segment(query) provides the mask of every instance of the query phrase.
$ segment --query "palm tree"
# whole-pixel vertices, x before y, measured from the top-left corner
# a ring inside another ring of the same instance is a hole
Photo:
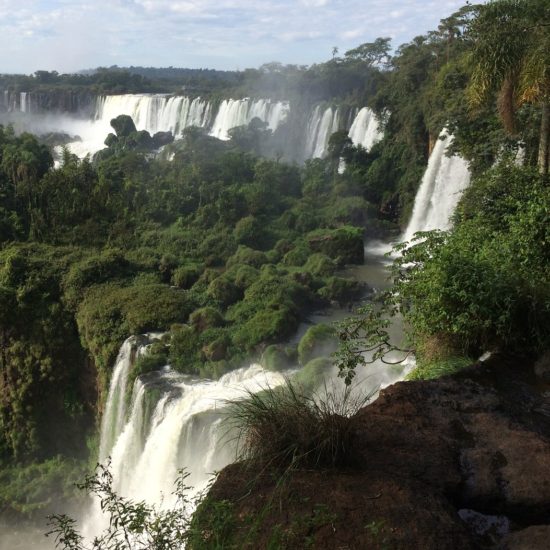
[[[472,68],[472,75],[468,93],[473,106],[479,105],[493,97],[498,91],[498,110],[505,128],[511,134],[515,133],[515,113],[518,107],[526,103],[538,105],[541,109],[541,119],[538,160],[539,171],[544,174],[548,173],[550,160],[550,6],[547,0],[496,0],[484,5],[478,6],[478,16],[471,21],[470,36],[472,43],[470,61]]]

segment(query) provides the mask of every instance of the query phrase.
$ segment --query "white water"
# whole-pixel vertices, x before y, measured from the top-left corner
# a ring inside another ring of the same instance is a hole
[[[226,140],[230,139],[229,132],[230,129],[240,126],[247,125],[256,117],[267,123],[268,129],[275,130],[286,119],[289,109],[288,103],[282,102],[274,102],[262,99],[256,100],[246,98],[238,100],[230,99],[222,101],[211,129],[210,135],[222,140]]]
[[[383,137],[383,133],[380,128],[379,122],[373,111],[367,107],[363,107],[357,114],[352,124],[348,134],[354,145],[360,145],[369,151],[375,143],[379,141]]]
[[[130,116],[133,120],[138,130],[145,130],[152,134],[161,131],[171,131],[176,137],[185,128],[189,126],[197,126],[204,127],[210,124],[211,110],[210,104],[200,98],[191,99],[187,97],[179,96],[172,97],[158,94],[127,94],[123,95],[112,95],[99,98],[96,108],[95,118],[110,129],[110,120],[122,114]]]
[[[327,154],[330,136],[339,129],[339,116],[338,109],[333,109],[329,107],[323,110],[320,106],[316,106],[309,118],[307,128],[304,155],[305,159],[316,158],[322,158]]]
[[[114,369],[101,429],[100,458],[101,463],[110,455],[114,489],[123,496],[164,507],[173,505],[173,485],[180,468],[185,468],[191,475],[186,481],[193,489],[189,494],[191,498],[205,487],[213,474],[235,459],[235,447],[227,436],[227,429],[222,422],[227,401],[246,397],[248,391],[255,392],[282,384],[285,378],[282,374],[268,371],[256,364],[230,372],[216,381],[201,379],[176,373],[165,367],[162,371],[149,374],[136,380],[133,389],[130,408],[126,410],[125,404],[128,376],[136,357],[147,348],[132,336],[122,346]],[[90,538],[105,526],[106,519],[101,513],[98,503],[94,502],[85,519],[84,534]]]
[[[429,158],[428,165],[417,193],[411,218],[401,240],[408,241],[413,237],[416,232],[437,229],[446,230],[451,227],[451,217],[461,196],[462,191],[470,184],[470,174],[467,161],[456,155],[449,157],[445,154],[447,149],[452,142],[453,137],[444,129],[440,134],[439,138]]]

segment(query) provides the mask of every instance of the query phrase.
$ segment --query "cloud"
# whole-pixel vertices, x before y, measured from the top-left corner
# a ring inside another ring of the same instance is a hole
[[[0,47],[3,53],[0,63],[0,72],[31,72],[40,68],[68,71],[103,64],[207,67],[232,69],[238,67],[257,66],[265,61],[278,60],[284,63],[310,64],[330,58],[332,47],[337,46],[343,51],[381,36],[395,36],[394,47],[436,27],[440,19],[449,15],[463,4],[463,0],[448,0],[444,2],[411,0],[239,0],[0,0]]]

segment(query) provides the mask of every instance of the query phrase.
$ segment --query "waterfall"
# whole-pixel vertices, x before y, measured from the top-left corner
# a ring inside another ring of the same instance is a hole
[[[100,440],[99,460],[103,461],[108,457],[124,426],[126,414],[126,400],[128,376],[136,358],[146,350],[147,345],[133,335],[124,342],[119,351],[114,367],[101,425]],[[157,339],[159,335],[152,334],[147,337],[147,342],[151,339]]]
[[[403,241],[409,241],[417,231],[425,231],[433,229],[445,230],[450,228],[452,215],[460,198],[461,193],[470,183],[470,174],[467,162],[457,154],[450,157],[445,154],[454,137],[448,134],[447,130],[443,129],[429,158],[428,165],[417,193],[411,218],[402,238]]]
[[[309,118],[307,129],[305,152],[304,156],[306,159],[311,158],[321,158],[325,156],[328,150],[328,145],[330,137],[334,132],[338,131],[340,120],[338,109],[333,109],[329,107],[323,110],[318,106],[316,106]]]
[[[373,145],[381,139],[383,135],[377,118],[373,111],[367,107],[363,107],[358,113],[354,119],[348,134],[354,145],[360,145],[368,151]]]
[[[100,97],[97,104],[95,118],[106,126],[110,124],[110,120],[122,114],[129,115],[133,120],[138,130],[146,130],[152,134],[161,131],[169,131],[177,136],[184,128],[192,125],[205,127],[210,124],[211,107],[208,102],[199,98],[192,99],[182,96],[171,97],[159,94],[126,94],[122,95],[112,95]]]
[[[284,102],[275,102],[263,99],[257,100],[253,100],[248,98],[238,100],[230,99],[222,101],[220,105],[209,135],[222,140],[229,140],[229,130],[235,127],[249,124],[253,118],[257,117],[268,124],[268,128],[272,130],[276,130],[280,123],[284,121],[288,115],[289,107],[288,103]]]
[[[165,507],[173,506],[172,494],[174,481],[180,468],[185,468],[191,475],[186,481],[192,488],[191,497],[204,488],[214,473],[234,460],[235,448],[227,433],[227,428],[222,422],[227,401],[246,397],[248,392],[257,392],[268,387],[275,387],[284,383],[284,374],[267,371],[257,364],[235,370],[215,381],[177,373],[167,366],[160,370],[140,376],[134,383],[130,405],[126,407],[129,375],[136,359],[159,334],[128,338],[120,348],[112,376],[102,424],[99,459],[102,463],[110,455],[114,489],[121,495]],[[87,537],[93,536],[105,521],[96,500],[86,516],[84,531]]]
[[[30,96],[31,95],[26,92],[20,92],[20,111],[24,113],[28,113],[31,111],[30,102]]]

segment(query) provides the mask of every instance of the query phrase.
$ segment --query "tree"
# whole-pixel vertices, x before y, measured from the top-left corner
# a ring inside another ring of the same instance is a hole
[[[366,63],[369,67],[374,66],[386,66],[390,60],[391,38],[378,38],[373,42],[369,42],[362,44],[358,47],[345,52],[345,56],[346,60],[360,61]]]
[[[478,106],[492,98],[498,92],[497,105],[502,122],[509,133],[515,133],[516,126],[515,113],[518,107],[526,103],[537,104],[541,109],[541,118],[538,159],[539,172],[544,174],[548,173],[550,159],[550,7],[542,0],[497,0],[479,7],[478,16],[471,21],[469,36],[472,41],[472,48],[469,58],[473,70],[468,92],[472,106]]]

